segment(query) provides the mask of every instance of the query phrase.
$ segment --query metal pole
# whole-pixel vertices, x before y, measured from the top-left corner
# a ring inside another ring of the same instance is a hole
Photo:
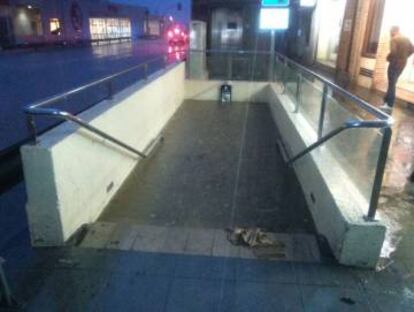
[[[109,80],[107,85],[108,91],[108,97],[106,98],[111,99],[113,98],[113,85],[112,80]]]
[[[86,123],[81,119],[73,115],[68,114],[65,118],[80,125],[85,128],[94,133],[95,133],[111,142],[116,144],[133,153],[136,154],[142,158],[146,158],[145,154],[126,144],[121,141],[94,127]]]
[[[232,80],[232,57],[230,52],[228,53],[227,62],[227,80]]]
[[[36,124],[34,118],[34,116],[30,115],[28,115],[27,118],[27,125],[30,132],[32,136],[32,138],[35,144],[39,143],[38,142],[37,137],[37,129]]]
[[[269,77],[269,81],[273,81],[274,77],[274,69],[275,51],[275,31],[273,30],[271,31],[270,46],[270,58]]]
[[[144,79],[147,80],[148,78],[148,63],[145,63],[144,66]]]
[[[321,105],[320,115],[319,119],[318,134],[318,139],[320,139],[322,137],[323,133],[324,124],[326,107],[328,95],[328,90],[329,88],[327,84],[324,84],[323,89],[323,93]]]
[[[12,295],[11,292],[3,267],[3,265],[5,261],[3,258],[0,258],[0,299],[3,300],[3,297],[6,305],[6,307],[12,307],[13,303]]]
[[[302,90],[302,75],[299,73],[297,76],[297,80],[296,97],[296,104],[295,108],[294,113],[298,113],[299,111],[299,107],[301,106]]]
[[[287,69],[288,65],[286,60],[284,58],[283,60],[283,64],[282,77],[283,93],[283,94],[285,93],[287,88],[286,77]]]
[[[368,214],[366,218],[367,221],[374,221],[375,219],[377,209],[384,176],[388,154],[391,142],[392,134],[392,130],[389,126],[389,128],[384,128],[383,138],[382,142],[376,170],[373,188],[371,196],[370,204]]]
[[[292,165],[295,162],[311,152],[323,144],[339,134],[344,131],[348,129],[348,127],[344,125],[334,130],[327,134],[327,135],[316,142],[312,144],[304,150],[295,156],[291,158],[288,162],[288,165]]]

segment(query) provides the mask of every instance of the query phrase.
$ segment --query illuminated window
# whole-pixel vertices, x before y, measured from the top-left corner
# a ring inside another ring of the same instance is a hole
[[[58,18],[51,18],[49,23],[50,27],[50,33],[56,35],[60,35],[61,33],[61,31],[60,22]]]
[[[33,7],[30,9],[26,6],[18,6],[16,9],[16,15],[14,19],[14,32],[16,36],[39,36],[43,34],[42,25],[41,15],[39,9]]]
[[[131,23],[129,19],[125,18],[91,18],[89,19],[91,38],[93,40],[111,39],[120,38],[127,38],[131,37]]]
[[[382,22],[383,18],[384,10],[385,0],[372,0],[370,5],[367,26],[365,37],[364,46],[364,53],[368,56],[375,57],[377,51],[380,38]]]
[[[318,41],[317,50],[317,61],[329,67],[335,68],[337,60],[340,40],[341,32],[343,24],[346,0],[319,0],[317,8],[318,9],[320,18],[319,23]]]

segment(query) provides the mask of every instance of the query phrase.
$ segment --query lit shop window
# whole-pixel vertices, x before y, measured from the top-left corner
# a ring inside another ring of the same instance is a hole
[[[61,31],[60,22],[58,18],[51,18],[49,23],[50,27],[50,33],[54,35],[60,35],[61,33]]]
[[[319,0],[318,2],[319,28],[318,37],[317,58],[318,62],[330,67],[335,68],[338,54],[341,31],[343,24],[346,0]]]
[[[378,47],[380,38],[384,12],[385,0],[376,0],[371,2],[368,17],[367,27],[365,36],[364,45],[364,49],[363,51],[366,57],[375,57]]]
[[[93,40],[111,39],[118,38],[127,38],[131,37],[131,23],[129,19],[125,18],[91,18],[89,19],[91,38]]]

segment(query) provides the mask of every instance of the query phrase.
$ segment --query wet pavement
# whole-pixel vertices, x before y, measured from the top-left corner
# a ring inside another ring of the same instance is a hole
[[[143,161],[131,175],[101,216],[99,221],[114,222],[122,222],[163,226],[179,226],[203,228],[250,227],[261,227],[276,233],[314,233],[313,223],[300,186],[293,172],[284,162],[276,145],[277,131],[267,104],[258,104],[236,103],[232,105],[219,105],[215,102],[185,101],[163,132],[165,140],[151,159]]]
[[[9,262],[6,267],[16,299],[25,311],[247,311],[351,311],[410,312],[414,303],[414,275],[403,268],[390,266],[379,272],[347,268],[332,264],[322,264],[256,260],[235,258],[169,254],[153,252],[138,252],[81,248],[73,247],[27,251],[23,252],[16,247],[14,253],[15,257],[19,256],[20,261]]]
[[[398,100],[392,114],[394,119],[392,144],[390,149],[385,178],[378,211],[381,219],[387,226],[387,237],[384,246],[382,256],[388,259],[383,261],[385,265],[400,266],[407,270],[408,277],[414,275],[414,184],[408,179],[414,169],[414,105],[410,103],[406,103]],[[353,92],[376,106],[381,106],[383,102],[381,94],[378,92],[358,87],[353,89]]]
[[[83,85],[89,82],[105,77],[166,53],[168,49],[163,41],[151,40],[141,40],[139,41],[129,42],[87,47],[79,47],[48,49],[37,51],[20,51],[0,54],[0,154],[6,149],[13,145],[26,139],[29,134],[22,108],[34,102],[45,98]],[[107,97],[108,89],[106,85],[101,87],[97,87],[82,93],[78,96],[69,98],[56,105],[73,113],[79,112]],[[115,92],[145,76],[142,68],[120,79],[116,80],[113,87]],[[162,60],[150,64],[149,73],[154,72],[163,66]],[[41,120],[39,124],[40,128],[52,125],[52,123]]]
[[[165,254],[150,252],[103,250],[72,247],[45,249],[32,249],[28,240],[27,227],[15,228],[12,223],[24,216],[24,187],[19,185],[0,200],[2,212],[10,219],[1,219],[1,225],[9,228],[14,239],[0,246],[3,255],[8,261],[6,267],[16,298],[29,311],[115,311],[275,311],[397,311],[411,311],[414,304],[414,188],[406,179],[412,170],[413,142],[410,135],[414,132],[413,127],[414,115],[408,105],[399,104],[394,112],[394,138],[378,215],[389,228],[383,260],[377,271],[368,271],[346,268],[330,263],[308,263],[274,262],[232,258]],[[144,209],[143,213],[135,214],[135,222],[145,220],[155,224],[165,224],[162,214],[154,214]],[[178,223],[203,226],[209,225],[200,223],[204,211],[196,209],[191,218],[173,218]],[[380,104],[381,96],[359,88],[355,92],[376,105]],[[198,181],[194,181],[194,189],[204,193],[208,203],[210,190],[197,189]],[[197,141],[197,132],[194,141],[186,142],[202,148],[208,146]],[[205,161],[204,157],[182,158],[188,161],[199,162]],[[263,142],[253,132],[252,142],[259,145]],[[280,229],[288,229],[290,222],[281,222]],[[124,212],[135,210],[135,206],[124,206]],[[110,217],[126,220],[121,213]],[[126,184],[139,184],[136,177]],[[169,200],[175,206],[178,201],[172,196]],[[144,199],[141,203],[144,208],[150,199]],[[266,218],[259,218],[263,224],[267,224]],[[174,129],[179,129],[180,117]],[[145,171],[152,171],[147,163]],[[221,216],[211,215],[212,220]],[[212,126],[212,134],[218,135]],[[115,203],[126,204],[118,199]],[[263,114],[258,107],[257,114]],[[227,167],[222,169],[225,176]],[[203,122],[202,118],[193,122]],[[230,160],[230,168],[235,168]],[[263,197],[257,192],[257,198]]]

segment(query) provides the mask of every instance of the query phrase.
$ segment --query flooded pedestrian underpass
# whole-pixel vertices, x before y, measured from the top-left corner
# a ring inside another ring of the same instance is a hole
[[[163,132],[164,139],[151,157],[138,165],[87,235],[81,246],[87,246],[115,248],[128,249],[162,252],[190,253],[199,252],[206,255],[228,255],[249,254],[248,250],[233,248],[226,238],[226,230],[237,228],[260,229],[278,235],[277,239],[283,241],[286,246],[279,260],[319,261],[319,251],[315,227],[300,186],[291,168],[287,167],[277,147],[277,132],[268,104],[250,103],[219,104],[214,101],[186,101],[172,119]]]

